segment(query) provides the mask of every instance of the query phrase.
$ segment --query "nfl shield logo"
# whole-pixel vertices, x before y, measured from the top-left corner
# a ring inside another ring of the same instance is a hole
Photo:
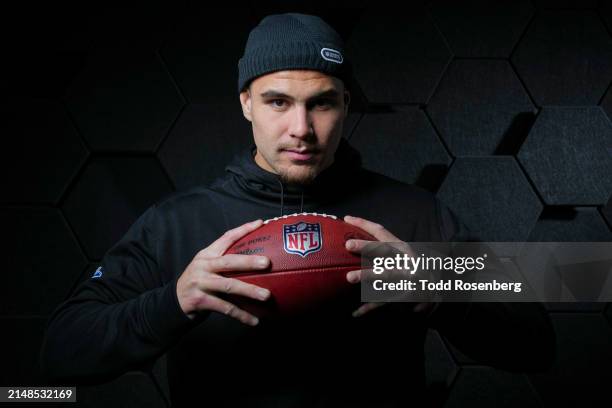
[[[299,223],[288,225],[283,225],[283,230],[284,250],[288,253],[297,254],[304,257],[311,253],[319,251],[322,247],[322,240],[321,227],[319,223],[315,223],[297,222]]]

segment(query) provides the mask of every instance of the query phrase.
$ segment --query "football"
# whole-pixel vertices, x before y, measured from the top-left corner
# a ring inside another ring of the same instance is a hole
[[[262,302],[239,296],[231,296],[230,301],[259,317],[279,317],[300,314],[351,299],[359,299],[359,285],[352,285],[346,279],[346,272],[362,268],[360,255],[349,252],[345,247],[346,240],[352,239],[377,240],[368,233],[331,215],[312,213],[299,213],[266,220],[262,226],[243,237],[227,250],[226,254],[266,255],[272,262],[267,270],[243,272],[224,272],[224,276],[235,278],[270,290],[272,296],[268,301]]]

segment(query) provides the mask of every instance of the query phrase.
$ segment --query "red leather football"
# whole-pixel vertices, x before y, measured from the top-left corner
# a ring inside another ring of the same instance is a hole
[[[366,232],[331,215],[312,213],[302,213],[279,217],[265,221],[261,227],[243,237],[227,250],[225,254],[246,254],[265,255],[270,259],[271,265],[267,270],[243,272],[224,272],[224,276],[231,277],[269,289],[272,295],[268,302],[260,302],[245,297],[233,296],[229,300],[259,317],[268,316],[286,316],[302,313],[341,299],[350,292],[359,291],[359,285],[352,285],[345,279],[348,271],[361,269],[361,257],[346,250],[345,243],[348,239],[362,239],[375,241],[375,238]]]

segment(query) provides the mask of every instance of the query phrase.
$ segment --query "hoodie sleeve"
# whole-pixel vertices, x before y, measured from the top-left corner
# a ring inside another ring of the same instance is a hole
[[[40,356],[40,361],[43,377],[52,383],[86,384],[104,382],[132,370],[141,370],[153,364],[155,360],[195,323],[183,313],[178,302],[176,291],[177,278],[164,282],[157,261],[156,238],[152,230],[156,207],[150,207],[131,227],[123,238],[107,252],[95,274],[77,287],[73,296],[57,307],[48,320]]]
[[[429,316],[429,326],[436,329],[464,354],[480,363],[512,371],[540,371],[549,368],[555,357],[555,349],[556,345],[554,329],[545,308],[539,303],[497,302],[475,302],[459,303],[443,302],[438,304]],[[438,211],[443,241],[463,241],[474,240],[473,236],[449,209],[438,203]],[[492,271],[500,281],[506,277],[501,270]]]

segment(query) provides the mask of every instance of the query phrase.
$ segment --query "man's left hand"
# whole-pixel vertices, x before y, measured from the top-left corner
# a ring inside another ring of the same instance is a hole
[[[375,237],[378,241],[385,242],[401,243],[403,252],[411,252],[410,246],[407,243],[403,242],[384,227],[384,226],[362,218],[346,215],[343,221],[362,229]],[[345,245],[346,249],[354,253],[361,254],[361,253],[366,244],[373,242],[368,240],[348,239]],[[386,304],[386,302],[371,303],[363,303],[359,308],[354,311],[352,315],[355,317],[359,317]],[[428,312],[432,310],[436,303],[417,303],[412,307],[412,311],[417,313]],[[355,270],[347,273],[346,277],[349,283],[355,284],[361,282],[362,270]]]

